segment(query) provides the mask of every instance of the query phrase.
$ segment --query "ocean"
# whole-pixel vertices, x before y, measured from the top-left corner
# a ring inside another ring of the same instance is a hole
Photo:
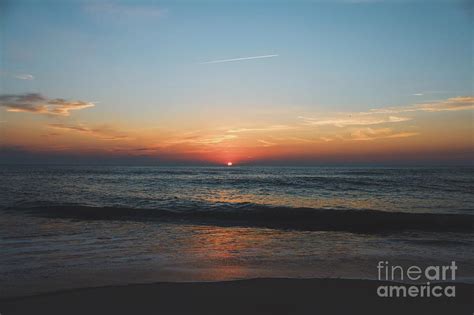
[[[0,166],[0,284],[0,296],[10,296],[81,287],[164,281],[211,281],[268,277],[377,279],[377,261],[384,261],[405,266],[445,265],[455,261],[459,267],[457,281],[470,282],[474,281],[474,168],[464,167],[247,167],[59,166],[5,166]]]

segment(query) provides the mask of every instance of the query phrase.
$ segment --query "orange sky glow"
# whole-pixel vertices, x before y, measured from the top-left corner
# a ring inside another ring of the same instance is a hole
[[[347,162],[354,161],[415,160],[431,156],[440,159],[467,159],[471,157],[473,145],[472,123],[473,97],[456,97],[435,102],[414,104],[406,106],[375,108],[364,112],[312,113],[288,113],[274,114],[263,122],[251,122],[239,123],[235,115],[228,118],[220,116],[196,121],[189,117],[177,117],[172,121],[166,119],[163,127],[152,125],[140,125],[133,122],[112,124],[110,117],[107,124],[86,123],[87,117],[75,118],[76,113],[93,112],[96,107],[92,104],[74,112],[60,111],[56,115],[44,110],[37,112],[6,109],[3,114],[5,120],[1,122],[2,145],[31,152],[61,155],[127,157],[163,158],[168,161],[190,161],[217,164],[226,164],[230,161],[235,165],[269,161],[336,161]]]

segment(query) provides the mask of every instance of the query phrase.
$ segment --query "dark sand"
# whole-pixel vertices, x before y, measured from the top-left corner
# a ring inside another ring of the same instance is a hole
[[[221,315],[232,314],[287,314],[474,314],[474,285],[456,284],[456,298],[379,298],[376,293],[377,286],[383,283],[377,281],[361,280],[317,279],[255,279],[238,281],[198,283],[163,283],[79,289],[31,296],[5,299],[0,300],[0,311],[1,315],[20,314],[181,314],[217,314]]]

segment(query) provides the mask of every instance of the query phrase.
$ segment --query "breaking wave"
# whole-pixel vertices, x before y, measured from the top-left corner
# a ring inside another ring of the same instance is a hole
[[[474,233],[474,216],[466,214],[444,214],[422,213],[390,212],[375,210],[297,208],[287,207],[278,207],[248,203],[221,203],[208,207],[197,208],[155,209],[116,207],[93,207],[74,204],[58,205],[41,203],[35,205],[25,204],[4,209],[9,212],[21,212],[36,216],[58,218],[65,218],[83,220],[117,220],[140,221],[159,221],[175,223],[200,224],[223,226],[261,227],[265,228],[311,231],[347,231],[361,233],[379,233],[409,230],[463,232]]]

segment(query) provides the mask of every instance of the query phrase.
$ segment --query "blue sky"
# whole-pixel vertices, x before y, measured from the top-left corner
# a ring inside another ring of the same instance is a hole
[[[412,94],[423,91],[451,91],[452,95],[471,90],[472,21],[463,2],[377,2],[345,3],[281,2],[277,4],[266,2],[200,2],[182,3],[138,2],[107,3],[17,2],[3,4],[2,64],[6,71],[32,73],[39,80],[25,83],[3,78],[2,85],[7,92],[40,91],[48,94],[97,99],[108,104],[130,106],[129,101],[143,105],[150,102],[159,107],[188,104],[219,103],[228,98],[242,105],[252,103],[283,105],[294,103],[303,106],[339,106],[354,108],[369,106],[406,103],[412,101]],[[259,55],[278,54],[278,58],[221,65],[198,65],[202,61]]]

